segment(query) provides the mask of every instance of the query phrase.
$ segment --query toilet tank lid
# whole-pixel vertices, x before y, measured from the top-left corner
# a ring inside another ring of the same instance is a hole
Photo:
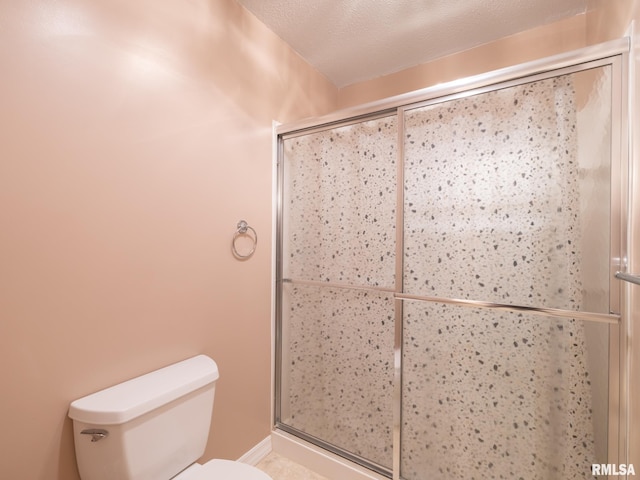
[[[205,355],[199,355],[97,392],[71,402],[68,415],[74,420],[90,424],[105,425],[115,425],[124,423],[187,394],[216,381],[219,377],[217,365],[212,359]]]

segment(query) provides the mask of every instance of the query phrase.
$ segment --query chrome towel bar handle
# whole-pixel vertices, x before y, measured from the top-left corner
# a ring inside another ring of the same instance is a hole
[[[629,282],[638,285],[640,285],[640,275],[635,275],[627,273],[621,272],[615,272],[615,277],[621,280]]]

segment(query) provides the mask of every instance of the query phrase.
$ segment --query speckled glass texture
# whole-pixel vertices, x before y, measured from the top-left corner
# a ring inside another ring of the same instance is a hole
[[[402,477],[411,480],[435,479],[462,480],[501,479],[548,480],[591,479],[591,463],[606,463],[606,429],[608,362],[608,325],[603,324],[425,302],[404,302],[404,328],[401,466]],[[605,457],[597,461],[596,429],[599,424],[604,426],[602,442]],[[595,409],[597,401],[605,402]]]
[[[407,293],[436,297],[470,299],[514,305],[608,312],[610,169],[610,82],[596,80],[609,79],[604,68],[506,88],[407,111],[405,118],[404,288]],[[597,305],[586,305],[581,300],[585,290],[602,297]],[[589,116],[582,113],[595,102],[605,113]]]
[[[406,292],[420,295],[609,313],[611,92],[609,66],[444,102],[407,112],[405,136],[405,217],[404,286]],[[403,303],[402,440],[401,475],[408,480],[433,479],[591,479],[591,463],[606,463],[607,453],[609,326],[603,324],[433,303]]]
[[[395,272],[397,129],[395,116],[372,120],[288,139],[283,142],[284,157],[283,242],[283,274],[285,278],[369,286],[393,288]]]
[[[403,300],[401,474],[407,480],[507,479],[542,480],[591,478],[591,463],[607,463],[609,325],[599,323],[445,304],[441,298],[474,300],[500,304],[608,313],[611,251],[611,67],[598,68],[405,109],[403,184],[397,187],[398,122],[391,116],[289,138],[283,140],[282,254],[283,282],[281,318],[280,420],[284,424],[390,469],[392,464],[394,325],[394,293],[340,288],[335,284],[392,291],[402,286],[402,293],[431,298],[427,301]],[[403,210],[403,253],[396,259],[396,208]],[[396,285],[396,263],[403,272],[402,285]],[[397,188],[403,188],[403,204],[398,206]]]
[[[283,291],[283,350],[281,395],[282,421],[288,425],[390,469],[392,461],[392,443],[394,331],[394,302],[392,294],[348,289],[285,284]]]

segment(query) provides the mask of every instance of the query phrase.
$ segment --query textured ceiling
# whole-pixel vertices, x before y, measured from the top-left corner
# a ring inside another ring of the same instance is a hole
[[[387,74],[525,30],[585,12],[589,0],[237,0],[285,41],[305,59],[323,73],[338,87]]]

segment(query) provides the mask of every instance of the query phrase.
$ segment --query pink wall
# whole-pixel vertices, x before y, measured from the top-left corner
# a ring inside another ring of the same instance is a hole
[[[632,121],[631,126],[631,151],[634,162],[632,196],[633,207],[631,211],[632,224],[631,229],[631,241],[636,245],[640,245],[640,166],[640,120],[640,94],[640,45],[637,41],[640,37],[640,0],[631,0],[632,6],[632,12],[631,16],[634,20],[633,36],[635,41],[633,45],[633,63],[632,68],[633,82],[630,86],[631,96]],[[628,287],[633,294],[630,304],[631,319],[628,342],[630,350],[629,388],[629,460],[638,470],[640,463],[640,381],[640,323],[640,297],[639,286]],[[640,255],[637,254],[629,259],[629,272],[635,273],[640,272]]]
[[[1,465],[3,478],[77,480],[70,420],[65,416],[71,399],[201,352],[216,358],[221,371],[211,438],[205,457],[236,458],[268,435],[270,402],[271,120],[286,122],[377,99],[618,36],[630,18],[624,13],[596,21],[581,16],[548,28],[547,34],[521,35],[387,77],[345,88],[339,92],[280,40],[232,0],[155,1],[95,0],[37,0],[2,3],[0,18],[0,364]],[[238,219],[247,219],[261,237],[255,257],[241,263],[232,257],[229,243]],[[621,4],[601,0],[593,4]]]
[[[347,108],[475,75],[574,50],[623,36],[630,19],[629,14],[630,6],[636,0],[590,0],[588,13],[515,34],[465,51],[450,55],[394,73],[344,87],[339,91],[339,100],[340,108]]]
[[[272,123],[323,114],[335,109],[337,90],[260,23],[232,0],[155,1],[97,0],[38,0],[2,3],[0,18],[0,375],[3,384],[0,399],[0,443],[2,478],[77,480],[68,403],[75,398],[198,353],[205,353],[217,360],[220,370],[212,435],[205,457],[236,458],[267,436],[270,430],[270,335]],[[231,256],[230,240],[239,219],[247,219],[261,238],[255,257],[241,263]]]
[[[579,15],[566,20],[524,32],[462,52],[450,55],[395,73],[341,88],[339,100],[341,108],[347,108],[351,106],[373,101],[491,71],[562,52],[582,48],[585,44],[585,15]]]
[[[597,33],[602,30],[609,31],[611,25],[627,26],[633,19],[633,29],[628,32],[634,40],[632,47],[631,64],[632,82],[629,87],[630,91],[631,124],[630,139],[630,146],[632,162],[631,211],[630,241],[636,246],[640,245],[640,124],[638,120],[640,116],[640,44],[638,40],[640,36],[640,0],[628,0],[616,9],[612,9],[610,15],[604,17],[594,24],[594,29]],[[627,286],[631,295],[629,304],[630,320],[628,327],[627,343],[629,350],[629,389],[628,393],[629,407],[629,417],[628,421],[629,433],[629,455],[628,462],[634,464],[636,473],[640,467],[640,381],[640,313],[640,286]],[[637,274],[640,270],[640,254],[637,248],[635,255],[631,255],[629,259],[628,271]]]

